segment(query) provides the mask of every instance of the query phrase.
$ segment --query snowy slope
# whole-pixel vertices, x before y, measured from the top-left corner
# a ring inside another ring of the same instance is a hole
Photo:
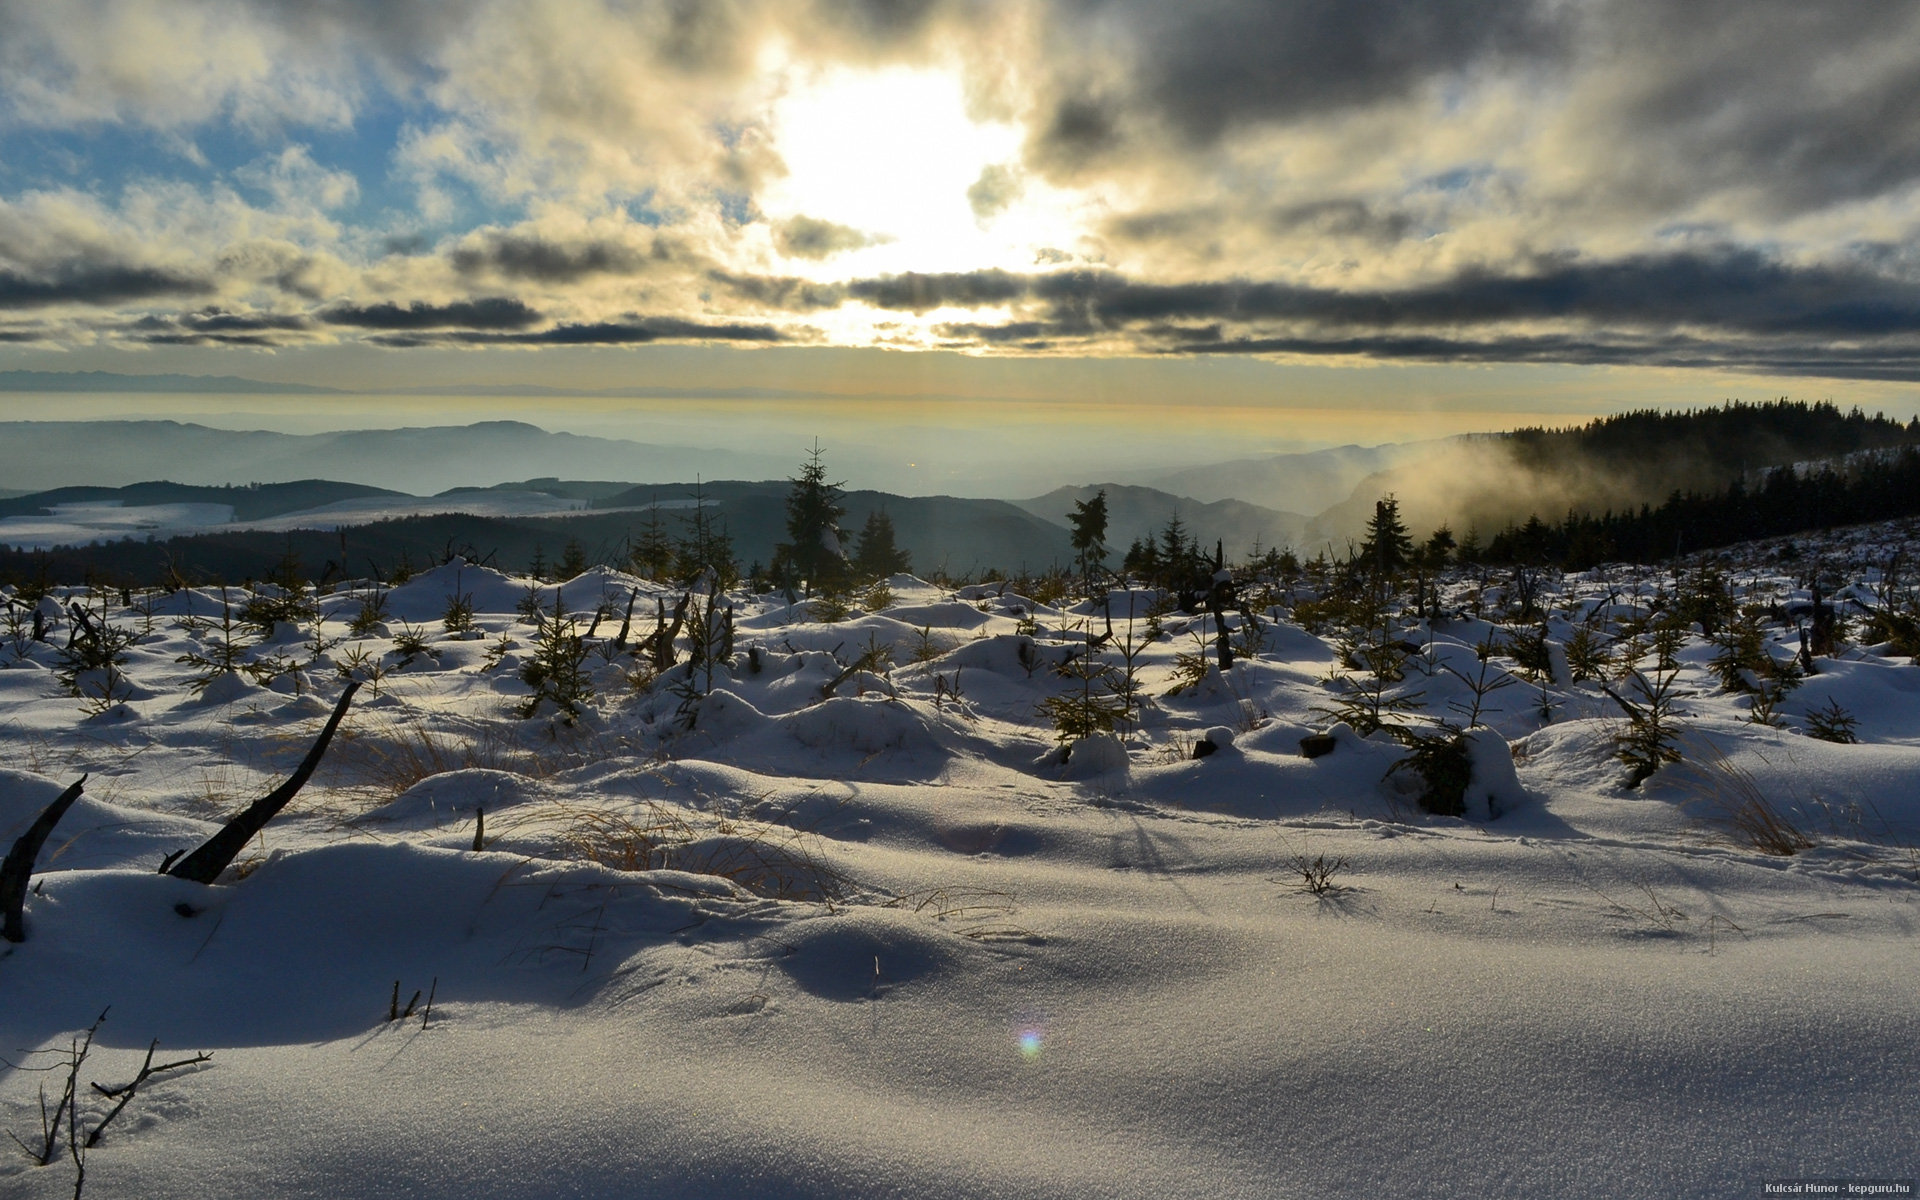
[[[1405,744],[1329,721],[1344,695],[1337,630],[1310,634],[1290,614],[1321,591],[1311,578],[1272,591],[1259,651],[1168,695],[1211,622],[1169,612],[1162,641],[1144,642],[1147,592],[1113,593],[1116,637],[1137,639],[1145,708],[1119,732],[1063,747],[1037,706],[1079,686],[1059,668],[1085,651],[1090,604],[1044,605],[998,584],[949,593],[900,575],[891,607],[828,626],[776,598],[734,597],[735,661],[705,678],[655,677],[630,647],[681,594],[604,569],[555,588],[453,562],[390,591],[343,588],[244,653],[262,677],[205,676],[238,589],[117,598],[62,592],[137,634],[109,698],[75,698],[56,675],[66,632],[0,639],[0,845],[82,772],[87,789],[42,853],[24,941],[0,956],[0,1126],[36,1142],[45,1058],[10,1052],[66,1045],[111,1006],[80,1079],[124,1083],[154,1038],[163,1057],[214,1056],[148,1083],[86,1160],[89,1196],[1749,1196],[1784,1176],[1912,1178],[1920,1024],[1913,988],[1920,897],[1920,671],[1886,646],[1846,646],[1779,704],[1780,726],[1754,724],[1751,697],[1722,690],[1698,631],[1679,649],[1683,758],[1630,791],[1614,753],[1621,712],[1595,682],[1565,678],[1565,647],[1583,619],[1611,639],[1672,597],[1674,574],[1615,568],[1543,583],[1552,669],[1531,678],[1500,648],[1472,757],[1465,818],[1423,812]],[[1421,693],[1413,721],[1463,717],[1483,640],[1537,624],[1506,620],[1506,580],[1466,572],[1449,584],[1442,619],[1393,627],[1419,647],[1397,694]],[[212,888],[154,873],[293,768],[339,695],[345,672],[367,681],[316,780]],[[514,716],[539,639],[529,608],[555,596],[586,639],[594,695],[578,719]],[[1874,570],[1911,531],[1877,529],[1798,547],[1796,561],[1850,565],[1863,598],[1891,591]],[[1727,820],[1755,792],[1812,844],[1791,855],[1768,854]],[[1719,565],[1739,599],[1794,601],[1798,579],[1755,554]],[[69,1196],[73,1167],[0,1159],[0,1193]],[[1857,745],[1807,737],[1809,715],[1832,700],[1856,716]],[[395,986],[432,993],[432,1016],[387,1020]],[[477,633],[442,629],[451,597],[471,601]],[[1325,895],[1303,887],[1314,859],[1337,864]],[[1301,737],[1333,725],[1332,752],[1305,758]],[[1790,621],[1770,621],[1776,658],[1797,648]],[[613,644],[633,599],[627,651]],[[86,1095],[83,1129],[107,1107]]]

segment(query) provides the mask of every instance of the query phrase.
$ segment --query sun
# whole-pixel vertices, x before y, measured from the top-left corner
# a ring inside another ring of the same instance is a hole
[[[758,203],[773,226],[800,216],[858,231],[831,260],[802,258],[791,265],[797,273],[828,277],[847,272],[960,271],[991,267],[1030,268],[1038,246],[1076,238],[1071,198],[1024,176],[1018,167],[1023,131],[1014,123],[975,119],[967,110],[963,81],[952,71],[922,68],[863,69],[836,67],[794,79],[773,106],[768,128],[787,173],[762,191]]]

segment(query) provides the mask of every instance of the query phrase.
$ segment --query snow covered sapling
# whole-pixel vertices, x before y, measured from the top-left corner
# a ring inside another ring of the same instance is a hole
[[[401,667],[410,666],[416,658],[422,656],[433,657],[437,653],[427,640],[426,630],[403,621],[393,635],[393,651],[401,656]]]
[[[852,614],[851,594],[841,586],[823,584],[820,591],[812,598],[808,609],[810,620],[824,624],[834,624],[848,619]]]
[[[1040,711],[1050,719],[1059,740],[1064,744],[1100,733],[1109,733],[1132,715],[1130,701],[1120,694],[1121,676],[1112,665],[1104,661],[1095,647],[1092,632],[1089,628],[1084,649],[1058,668],[1059,673],[1074,684],[1064,695],[1046,697],[1040,703]]]
[[[89,713],[97,713],[113,707],[126,698],[129,688],[119,668],[127,662],[126,649],[138,640],[133,630],[113,625],[106,617],[106,605],[103,598],[97,613],[79,602],[69,605],[70,622],[68,642],[58,653],[56,677],[74,695],[82,698]]]
[[[202,648],[178,656],[175,661],[197,669],[190,681],[190,689],[196,694],[202,692],[215,680],[225,674],[244,673],[258,677],[261,672],[257,666],[247,660],[254,644],[247,638],[223,587],[221,616],[218,623],[209,623],[210,637],[202,642]]]
[[[1465,811],[1465,792],[1471,781],[1472,763],[1467,741],[1461,730],[1443,724],[1435,733],[1406,732],[1403,737],[1412,752],[1388,769],[1388,776],[1402,770],[1411,770],[1423,780],[1424,787],[1418,801],[1424,810],[1437,815],[1462,816]]]
[[[1505,630],[1506,650],[1526,678],[1535,682],[1553,682],[1552,657],[1549,648],[1547,627],[1543,624],[1536,628],[1509,628]]]
[[[266,636],[271,636],[279,623],[300,624],[317,616],[319,611],[317,602],[305,577],[298,558],[289,546],[287,553],[281,558],[263,585],[254,589],[242,606],[240,619]]]
[[[377,656],[368,651],[364,645],[356,644],[341,655],[335,665],[336,672],[342,679],[350,682],[363,681],[371,684],[375,695],[379,695],[381,686],[387,675],[386,667]]]
[[[1478,726],[1486,713],[1502,711],[1486,703],[1492,694],[1517,682],[1514,676],[1494,664],[1492,660],[1497,649],[1491,634],[1475,646],[1477,667],[1471,675],[1443,662],[1442,668],[1466,685],[1474,697],[1469,705],[1450,700],[1447,705],[1466,718],[1466,728]]]
[[[1629,699],[1610,688],[1602,688],[1621,707],[1627,718],[1627,726],[1615,735],[1616,757],[1630,768],[1625,787],[1635,789],[1664,765],[1681,761],[1678,739],[1681,731],[1676,684],[1677,670],[1657,669],[1651,677],[1634,667],[1629,671],[1628,682],[1638,699]]]
[[[915,664],[923,664],[937,659],[947,652],[948,647],[933,636],[930,625],[924,625],[915,629],[915,639],[910,660]]]
[[[1384,606],[1374,605],[1370,607],[1377,622],[1372,628],[1344,630],[1337,644],[1338,664],[1325,681],[1342,691],[1338,699],[1331,705],[1316,707],[1315,712],[1331,720],[1346,722],[1363,736],[1385,727],[1397,737],[1403,727],[1402,716],[1425,707],[1424,692],[1398,690],[1405,679],[1405,664],[1420,648],[1398,637]]]
[[[584,668],[588,645],[580,633],[575,619],[567,615],[560,593],[556,588],[552,612],[544,615],[535,638],[533,652],[521,670],[521,679],[534,690],[515,710],[517,717],[528,718],[536,716],[543,702],[550,702],[567,720],[577,717],[585,704],[592,699],[593,690]]]
[[[443,627],[449,635],[459,636],[473,632],[476,628],[475,614],[471,593],[461,593],[449,596],[442,618]]]
[[[1565,649],[1571,678],[1576,682],[1598,681],[1607,678],[1612,664],[1608,648],[1599,635],[1591,626],[1582,625],[1566,640]]]
[[[361,595],[359,608],[348,624],[348,633],[354,637],[366,637],[378,632],[379,626],[385,621],[387,614],[388,590],[376,585]]]
[[[1805,719],[1807,736],[1836,744],[1857,744],[1857,719],[1834,699],[1830,697],[1827,704],[1819,709],[1809,710]]]
[[[691,730],[697,717],[698,704],[713,691],[715,669],[731,668],[734,652],[735,627],[733,606],[720,607],[721,597],[715,592],[688,594],[686,627],[689,655],[684,672],[673,681],[672,692],[682,700],[677,711],[685,729]]]

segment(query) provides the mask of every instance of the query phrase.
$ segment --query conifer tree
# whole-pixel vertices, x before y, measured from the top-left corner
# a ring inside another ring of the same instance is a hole
[[[784,565],[795,576],[805,581],[809,594],[816,588],[834,589],[845,587],[849,570],[844,551],[845,534],[838,523],[847,510],[841,505],[842,485],[828,480],[817,441],[799,475],[790,481],[792,485],[786,501],[787,531],[791,541],[776,547],[776,572]]]
[[[1103,488],[1091,501],[1075,501],[1074,511],[1068,515],[1072,530],[1071,543],[1076,553],[1076,565],[1083,577],[1090,579],[1094,571],[1104,564],[1107,554],[1105,539],[1108,521],[1106,493]]]
[[[870,513],[858,538],[853,564],[856,574],[866,578],[882,578],[911,570],[911,555],[897,547],[894,527],[890,517],[884,510],[876,509]]]
[[[639,539],[631,553],[632,567],[638,575],[657,581],[666,581],[673,570],[676,556],[673,541],[667,531],[656,501],[649,509],[647,523],[642,527]]]
[[[1397,500],[1390,494],[1376,502],[1375,512],[1367,527],[1367,535],[1358,552],[1359,560],[1377,588],[1384,588],[1392,578],[1405,570],[1411,562],[1413,551],[1412,539],[1399,515]]]
[[[729,531],[725,523],[712,514],[702,486],[697,483],[693,495],[694,505],[689,516],[684,519],[682,533],[674,548],[676,572],[680,582],[690,582],[707,570],[712,569],[722,589],[738,583],[739,572]]]

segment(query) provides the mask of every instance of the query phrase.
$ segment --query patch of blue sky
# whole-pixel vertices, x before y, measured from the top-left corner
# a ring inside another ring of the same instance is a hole
[[[1424,177],[1415,183],[1414,190],[1460,193],[1471,190],[1490,179],[1496,174],[1496,170],[1491,164],[1465,164],[1446,171]]]

